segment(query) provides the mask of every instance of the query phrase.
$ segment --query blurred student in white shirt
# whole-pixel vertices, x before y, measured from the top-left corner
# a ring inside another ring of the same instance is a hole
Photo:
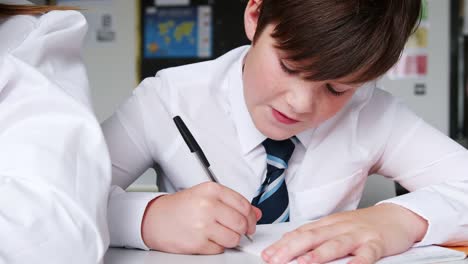
[[[86,72],[81,59],[81,45],[87,30],[87,23],[82,15],[75,11],[59,11],[60,7],[32,6],[27,1],[11,1],[15,4],[0,4],[0,235],[0,263],[100,263],[108,246],[106,211],[110,180],[110,162],[104,139],[91,108]]]

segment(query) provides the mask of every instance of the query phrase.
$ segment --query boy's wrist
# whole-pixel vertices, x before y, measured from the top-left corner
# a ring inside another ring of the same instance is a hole
[[[150,222],[152,222],[154,218],[156,208],[153,207],[155,207],[157,203],[156,201],[165,196],[167,196],[167,194],[163,194],[151,200],[147,205],[141,221],[141,236],[143,241],[149,249],[154,249],[151,242],[152,238],[151,229],[149,226]]]
[[[426,234],[428,229],[428,224],[427,220],[422,217],[414,212],[402,206],[396,204],[390,203],[383,203],[375,206],[385,208],[385,210],[390,210],[398,223],[404,224],[405,228],[412,239],[414,243],[418,242],[422,240]]]

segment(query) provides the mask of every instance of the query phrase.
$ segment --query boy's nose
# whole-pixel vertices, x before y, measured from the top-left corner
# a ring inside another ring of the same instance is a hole
[[[309,113],[313,111],[314,105],[314,98],[315,100],[314,91],[315,89],[309,86],[302,86],[300,87],[296,87],[291,89],[287,96],[287,102],[292,109],[295,113]]]

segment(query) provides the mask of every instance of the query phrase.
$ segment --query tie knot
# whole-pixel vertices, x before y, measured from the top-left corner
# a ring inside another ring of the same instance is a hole
[[[294,151],[295,145],[291,139],[289,139],[278,141],[267,138],[267,139],[262,142],[262,144],[264,147],[267,154],[267,155],[275,157],[280,159],[286,163],[287,164],[292,155],[293,151]]]

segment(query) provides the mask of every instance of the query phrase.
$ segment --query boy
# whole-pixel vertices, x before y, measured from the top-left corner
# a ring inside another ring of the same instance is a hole
[[[241,235],[255,233],[255,223],[272,223],[326,218],[295,230],[263,252],[263,259],[269,263],[286,263],[297,256],[299,263],[322,263],[350,254],[355,255],[351,263],[373,263],[384,256],[403,252],[417,242],[421,244],[459,243],[468,240],[468,155],[466,150],[426,124],[384,91],[377,89],[373,81],[396,63],[408,37],[416,26],[421,7],[420,0],[390,1],[354,0],[249,0],[244,17],[246,34],[253,44],[249,47],[240,47],[213,61],[169,69],[159,72],[156,77],[144,80],[131,97],[103,126],[113,162],[114,183],[125,188],[143,172],[156,164],[160,186],[173,194],[155,197],[148,194],[121,194],[110,200],[111,243],[185,254],[215,254],[238,244]],[[367,175],[378,173],[394,179],[413,192],[366,209],[356,210]],[[210,183],[200,166],[188,150],[172,121],[177,114],[182,117],[202,147],[222,185]]]

